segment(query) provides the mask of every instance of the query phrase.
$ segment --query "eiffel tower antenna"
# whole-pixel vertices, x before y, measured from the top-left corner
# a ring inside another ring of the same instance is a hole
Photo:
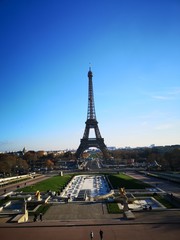
[[[104,142],[104,140],[101,136],[100,132],[96,118],[95,107],[93,89],[93,84],[92,77],[93,79],[93,74],[91,70],[91,67],[89,67],[88,76],[89,81],[88,96],[88,104],[87,119],[85,123],[86,125],[83,137],[81,140],[81,142],[76,152],[76,158],[80,158],[83,152],[87,149],[91,147],[95,147],[100,149],[102,151],[104,158],[107,158],[108,156],[107,148]],[[89,138],[90,129],[94,129],[95,134],[95,138]]]

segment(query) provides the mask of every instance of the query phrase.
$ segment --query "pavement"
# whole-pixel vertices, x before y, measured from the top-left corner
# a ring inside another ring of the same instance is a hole
[[[115,240],[121,239],[126,240],[132,239],[145,240],[155,239],[162,240],[179,240],[180,228],[180,209],[173,210],[149,211],[135,212],[135,220],[128,220],[124,219],[123,214],[108,214],[105,205],[102,203],[90,203],[86,204],[78,203],[69,203],[67,204],[55,204],[51,207],[48,210],[43,216],[43,221],[34,222],[32,216],[27,223],[5,223],[1,222],[0,227],[0,235],[2,240],[9,240],[15,237],[19,240],[29,239],[48,240],[46,239],[79,240],[90,239],[89,233],[93,231],[94,235],[94,239],[100,239],[99,232],[101,228],[104,233],[104,240],[108,239]]]
[[[0,218],[0,227],[4,226],[8,227],[15,226],[28,226],[41,226],[46,225],[50,226],[55,225],[63,226],[70,225],[72,226],[77,225],[90,225],[88,224],[94,225],[98,224],[109,225],[130,224],[149,223],[166,223],[167,219],[171,219],[171,222],[179,223],[180,215],[180,209],[172,210],[166,210],[156,211],[158,210],[148,211],[134,212],[135,218],[133,221],[128,221],[124,219],[123,214],[109,214],[105,203],[97,202],[75,202],[77,203],[57,204],[53,204],[43,216],[41,222],[38,216],[38,222],[33,221],[34,216],[29,216],[28,223],[15,224],[10,223],[10,217],[3,218],[5,217]]]
[[[126,174],[136,179],[137,179],[157,188],[162,191],[171,194],[171,193],[175,196],[180,199],[180,184],[176,183],[166,180],[158,178],[153,177],[148,175],[137,173],[139,172],[130,172],[130,171],[126,173]]]
[[[34,177],[36,178],[25,179],[27,180],[22,180],[21,182],[9,184],[5,186],[0,186],[0,196],[5,194],[5,190],[8,193],[12,191],[16,191],[18,188],[22,188],[30,185],[35,184],[39,182],[47,179],[51,177],[51,175],[35,175]]]

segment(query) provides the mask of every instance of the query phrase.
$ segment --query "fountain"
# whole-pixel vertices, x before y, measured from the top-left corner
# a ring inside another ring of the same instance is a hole
[[[106,178],[102,175],[79,175],[74,177],[61,194],[62,199],[63,198],[68,198],[70,202],[71,201],[88,201],[86,200],[92,201],[96,200],[94,201],[105,199],[113,195],[114,192],[110,189],[106,181]]]

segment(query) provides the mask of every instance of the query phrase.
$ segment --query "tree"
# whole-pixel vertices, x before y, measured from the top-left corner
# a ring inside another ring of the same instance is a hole
[[[13,155],[7,154],[0,154],[0,172],[7,174],[11,174],[9,173],[14,172],[15,167],[16,167],[17,162],[17,158],[19,157]]]
[[[36,164],[37,159],[38,161],[37,153],[34,151],[29,151],[25,153],[24,158],[31,167],[32,168],[34,168]]]
[[[46,160],[45,164],[48,169],[52,169],[54,165],[54,163],[49,159],[47,160]]]

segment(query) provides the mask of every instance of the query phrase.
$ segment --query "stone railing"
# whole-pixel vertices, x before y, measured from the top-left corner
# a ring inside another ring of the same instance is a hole
[[[99,200],[103,200],[113,196],[114,195],[114,191],[112,189],[109,193],[102,195],[95,196],[94,199],[95,201]]]

